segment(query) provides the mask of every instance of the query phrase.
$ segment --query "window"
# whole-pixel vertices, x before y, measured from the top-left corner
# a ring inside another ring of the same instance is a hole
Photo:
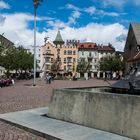
[[[82,55],[84,55],[84,52],[82,50]]]
[[[81,45],[81,48],[84,48],[84,45]]]
[[[46,59],[46,63],[49,62],[50,62],[50,58],[47,57]]]
[[[87,46],[90,48],[91,48],[91,45]]]
[[[48,50],[47,49],[46,54],[50,54],[51,52],[52,51]]]
[[[90,58],[88,58],[88,62],[92,62],[92,59]]]
[[[81,58],[80,60],[81,62],[86,60],[84,59],[86,58]]]
[[[37,56],[40,57],[40,54]]]
[[[66,50],[64,50],[64,55],[66,55]]]
[[[97,62],[96,58],[95,61],[94,59],[95,63]]]
[[[71,63],[69,62],[71,62],[71,58],[68,57],[67,60],[67,62]]]
[[[73,58],[73,62],[76,62],[76,60],[77,59]]]
[[[72,55],[72,51],[70,50],[68,50],[68,55]]]
[[[64,58],[64,63],[66,63],[66,58]]]
[[[89,57],[91,57],[91,52],[89,52]]]
[[[76,51],[73,51],[73,55],[76,55]]]

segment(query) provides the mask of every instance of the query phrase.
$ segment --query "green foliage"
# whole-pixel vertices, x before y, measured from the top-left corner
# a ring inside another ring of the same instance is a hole
[[[82,75],[90,70],[90,63],[86,61],[84,60],[86,59],[80,59],[80,61],[78,63],[77,68],[77,72],[78,72]]]
[[[107,57],[103,57],[100,61],[99,63],[100,69],[100,70],[105,71],[120,71],[120,70],[124,71],[125,67],[124,63],[125,62],[121,61],[120,57],[116,56],[105,56]]]
[[[60,69],[60,64],[56,59],[53,64],[51,66],[51,71],[55,73],[57,73]]]
[[[17,48],[16,48],[13,46],[9,46],[8,48],[4,48],[4,46],[0,54],[0,65],[4,67],[7,71],[7,75],[9,72],[9,71],[14,70],[19,71],[17,72],[22,73],[22,71],[25,71],[33,69],[33,56],[32,54],[27,52],[27,50],[26,50],[21,46]]]

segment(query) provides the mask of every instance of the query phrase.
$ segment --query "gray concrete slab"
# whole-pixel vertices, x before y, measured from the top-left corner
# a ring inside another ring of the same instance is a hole
[[[28,131],[38,134],[51,140],[133,140],[122,136],[107,132],[91,128],[86,127],[79,125],[57,120],[43,116],[42,115],[46,114],[47,111],[48,113],[48,108],[46,107],[42,108],[32,109],[28,110],[15,112],[3,114],[0,115],[0,120],[2,120],[15,125],[19,127],[23,128]]]

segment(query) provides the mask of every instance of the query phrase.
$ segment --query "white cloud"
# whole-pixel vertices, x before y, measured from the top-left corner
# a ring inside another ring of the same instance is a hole
[[[115,17],[119,16],[119,14],[115,12],[108,12],[101,10],[99,10],[98,13],[100,15],[105,16],[103,15],[107,16],[111,16]]]
[[[20,45],[27,46],[33,45],[33,33],[34,33],[32,29],[29,29],[28,25],[29,21],[31,21],[35,18],[32,15],[23,13],[18,13],[13,14],[5,14],[2,16],[6,17],[4,22],[3,25],[0,25],[0,32],[2,33],[4,32],[5,37],[9,38],[12,41],[17,44],[19,43]],[[41,33],[37,32],[37,44],[39,44],[43,43],[44,34],[46,33]],[[36,18],[39,20],[41,20],[41,18]]]
[[[81,9],[71,4],[67,4],[66,7],[67,9],[71,9],[75,11],[80,11]]]
[[[95,23],[91,23],[87,25],[88,26],[77,28],[72,28],[68,26],[61,30],[62,37],[64,40],[71,39],[76,39],[82,41],[94,42],[98,44],[108,44],[110,42],[116,49],[117,50],[124,50],[125,40],[118,40],[118,36],[119,37],[123,35],[126,36],[128,31],[127,30],[124,26],[118,23],[106,25]],[[57,33],[57,30],[52,29],[47,31],[47,36],[49,36],[52,41],[54,40]]]
[[[78,11],[73,11],[69,18],[68,17],[68,21],[67,24],[70,25],[77,23],[76,22],[76,18],[77,20],[80,16],[82,14]]]
[[[140,5],[140,0],[134,0],[135,5]]]
[[[68,20],[67,25],[70,25],[75,24],[77,19],[80,18],[81,13],[79,12],[83,9],[81,9],[71,4],[67,4],[64,8],[65,9],[66,8],[67,9],[71,9],[72,11],[72,12],[69,17]],[[63,8],[62,7],[62,9],[63,9]]]
[[[48,28],[46,31],[42,32],[38,32],[37,30],[37,45],[41,45],[44,43],[44,39],[45,35],[50,37],[50,40],[54,40],[56,36],[58,27],[57,23],[59,26],[63,27],[61,31],[63,39],[65,40],[70,39],[77,39],[81,41],[89,41],[101,44],[108,44],[108,42],[112,43],[116,48],[118,50],[123,50],[125,42],[124,40],[119,40],[120,36],[125,35],[123,36],[127,35],[127,29],[122,25],[118,23],[105,25],[103,24],[94,23],[90,23],[87,25],[83,27],[77,28],[73,28],[68,25],[68,24],[63,22],[59,20],[53,21],[54,20],[47,22],[54,28]],[[29,14],[20,13],[18,14],[5,14],[2,16],[6,17],[5,22],[4,21],[3,25],[0,25],[0,29],[1,33],[5,32],[5,37],[9,38],[9,39],[15,43],[17,43],[22,44],[22,45],[27,47],[28,46],[33,45],[33,30],[29,28],[28,23],[33,20],[33,16]],[[76,17],[78,17],[78,14],[75,14]],[[41,20],[41,19],[42,18],[38,19]]]
[[[96,7],[92,6],[87,8],[86,8],[83,10],[91,15],[95,13],[96,11]]]
[[[127,1],[128,0],[102,0],[104,6],[113,6],[121,8]]]
[[[71,4],[67,4],[65,8],[67,9],[71,9],[75,12],[78,12],[80,13],[78,18],[77,16],[78,19],[80,16],[82,14],[79,12],[84,12],[87,13],[91,15],[98,14],[96,15],[109,16],[115,17],[120,15],[119,14],[115,12],[109,12],[102,10],[95,8],[97,7],[92,6],[84,8],[80,8],[75,6]],[[109,1],[111,1],[111,0],[107,0]],[[76,20],[75,18],[74,22]],[[104,0],[106,1],[108,1],[106,0]]]
[[[55,20],[51,20],[46,23],[50,26],[54,28],[52,29],[64,28],[66,25],[67,24],[62,21],[57,19]]]
[[[10,9],[10,5],[9,4],[4,2],[4,1],[1,0],[0,3],[0,9]]]
[[[4,16],[0,14],[0,26],[2,26],[4,24],[6,17],[4,17]]]

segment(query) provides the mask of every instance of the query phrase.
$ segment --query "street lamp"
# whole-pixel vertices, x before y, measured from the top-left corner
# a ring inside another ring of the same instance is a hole
[[[36,12],[37,8],[43,0],[33,0],[34,8],[34,75],[33,86],[36,86]]]

